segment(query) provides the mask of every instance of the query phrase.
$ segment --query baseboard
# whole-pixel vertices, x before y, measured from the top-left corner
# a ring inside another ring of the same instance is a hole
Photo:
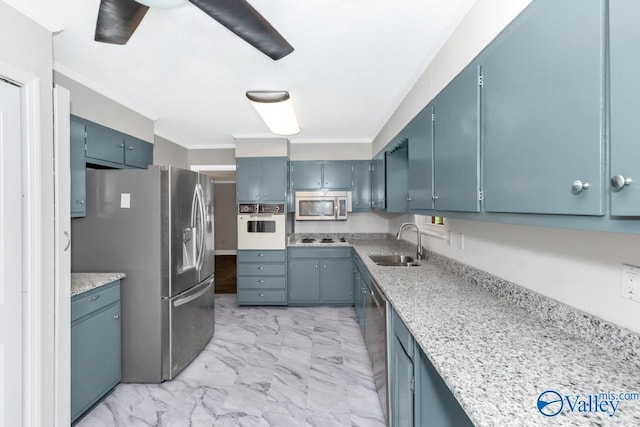
[[[215,250],[215,255],[237,255],[237,250]]]

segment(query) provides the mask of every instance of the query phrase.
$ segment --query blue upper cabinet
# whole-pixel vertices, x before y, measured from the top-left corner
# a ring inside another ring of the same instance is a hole
[[[124,164],[124,154],[125,150],[124,135],[114,130],[90,121],[86,121],[86,130],[87,134],[86,149],[86,156],[89,161],[106,162],[120,165]]]
[[[352,161],[323,161],[323,188],[333,190],[352,190]]]
[[[386,208],[387,212],[393,212],[397,213],[408,212],[409,207],[408,184],[409,186],[408,155],[407,139],[404,139],[400,146],[386,153]]]
[[[145,168],[152,163],[153,153],[153,145],[143,140],[125,134],[124,139],[125,148],[124,155],[124,162],[126,167]]]
[[[71,198],[71,217],[82,217],[86,216],[86,175],[85,152],[85,123],[75,117],[71,117],[70,126],[70,176]]]
[[[90,121],[85,119],[74,117],[73,119],[84,124],[86,131],[86,148],[85,155],[87,163],[118,169],[127,168],[145,168],[153,163],[153,144],[140,139]]]
[[[268,158],[237,158],[237,199],[238,203],[257,202],[282,203],[286,203],[287,189],[286,181],[287,169],[287,159],[283,157],[276,157]]]
[[[541,0],[532,3],[480,56],[483,70],[484,139],[485,163],[484,203],[486,212],[498,212],[593,215],[603,215],[603,124],[602,107],[604,103],[604,19],[602,2],[598,0]],[[636,50],[640,33],[630,14],[623,13],[625,22],[611,26],[614,36],[618,30],[636,32],[628,40],[628,44],[613,55],[620,63],[612,68],[628,75],[623,84],[612,86],[630,101],[618,104],[622,113],[619,121],[629,125],[630,134],[637,135],[639,128],[635,106],[638,90],[632,95],[629,90],[632,85],[638,88],[639,63],[636,55],[628,54]],[[637,161],[632,164],[630,153],[619,153],[637,170]],[[626,1],[634,6],[637,14],[640,9],[633,1]],[[611,1],[614,11],[621,2]],[[637,160],[639,150],[635,144]]]
[[[291,177],[293,190],[317,190],[322,188],[322,161],[291,161]]]
[[[615,216],[640,216],[640,211],[640,144],[637,139],[640,134],[640,121],[638,117],[638,100],[640,96],[640,59],[637,54],[640,31],[637,20],[640,15],[640,3],[636,0],[616,0],[609,2],[610,24],[609,28],[610,44],[610,82],[611,94],[610,98],[611,112],[611,175],[608,183],[611,189],[611,213]]]
[[[433,135],[432,106],[428,105],[407,125],[403,131],[404,136],[408,139],[408,176],[409,210],[418,212],[432,209],[433,181]]]
[[[303,190],[317,190],[321,189],[332,190],[352,190],[352,161],[293,161],[291,164],[291,171],[292,187],[294,191]]]
[[[371,211],[371,176],[370,161],[361,160],[363,161],[352,161],[353,171],[352,204],[352,208],[353,212],[362,212]]]
[[[383,150],[378,153],[372,160],[371,174],[372,196],[372,208],[383,210],[386,209],[386,170],[385,166],[386,152]]]
[[[478,212],[480,208],[480,182],[479,127],[479,72],[476,64],[471,64],[455,77],[438,95],[433,102],[435,120],[434,125],[434,165],[435,209],[445,211],[457,211]]]

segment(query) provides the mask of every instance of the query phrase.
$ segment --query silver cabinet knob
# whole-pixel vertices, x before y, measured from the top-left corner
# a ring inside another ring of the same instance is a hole
[[[315,268],[318,268],[318,265],[316,263]]]
[[[128,147],[129,150],[133,150],[134,148],[131,146]]]
[[[79,199],[81,200],[76,201],[81,204],[85,204],[85,200],[83,199]]]
[[[261,297],[265,297],[263,296],[266,294],[262,293],[257,294]]]
[[[258,267],[258,270],[264,270],[264,267]]]
[[[432,194],[432,200],[437,200],[439,197],[438,196],[434,194],[433,196]]]
[[[123,148],[125,147],[125,144],[119,144],[118,147]]]
[[[259,253],[258,255],[259,257],[263,257],[265,255],[263,253]]]
[[[119,316],[121,315],[117,314],[112,317],[117,320],[121,317]]]
[[[630,185],[632,183],[632,179],[627,177],[627,178],[621,175],[616,175],[612,177],[610,181],[612,188],[616,190],[620,190],[626,186],[626,185]]]
[[[588,182],[584,182],[584,183],[580,180],[575,180],[573,183],[571,188],[573,193],[579,193],[590,188],[590,184]]]
[[[258,280],[258,283],[262,284],[263,282],[264,284],[264,280]]]

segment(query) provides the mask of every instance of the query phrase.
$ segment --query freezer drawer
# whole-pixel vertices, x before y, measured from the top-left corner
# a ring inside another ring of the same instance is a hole
[[[186,367],[204,348],[212,338],[214,331],[214,279],[212,277],[198,285],[172,298],[163,300],[163,309],[167,312],[168,326],[165,330],[167,332],[163,340],[162,364],[163,368],[163,380],[171,380]]]

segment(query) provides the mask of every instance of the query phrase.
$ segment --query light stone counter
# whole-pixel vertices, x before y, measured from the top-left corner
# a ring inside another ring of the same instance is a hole
[[[110,283],[123,278],[126,277],[126,273],[71,273],[71,297],[88,291]]]
[[[590,395],[608,392],[640,393],[640,368],[637,357],[640,352],[640,336],[632,332],[450,259],[434,254],[419,267],[379,267],[368,258],[369,253],[396,253],[413,254],[415,246],[401,245],[392,240],[351,240],[352,245],[378,284],[413,334],[416,340],[476,426],[531,426],[552,425],[585,426],[589,425],[640,426],[640,401],[619,401],[612,417],[610,404],[607,413],[599,413],[571,412],[566,400],[560,415],[546,418],[536,407],[539,395],[546,390],[554,390],[574,401],[577,395],[584,400]]]

